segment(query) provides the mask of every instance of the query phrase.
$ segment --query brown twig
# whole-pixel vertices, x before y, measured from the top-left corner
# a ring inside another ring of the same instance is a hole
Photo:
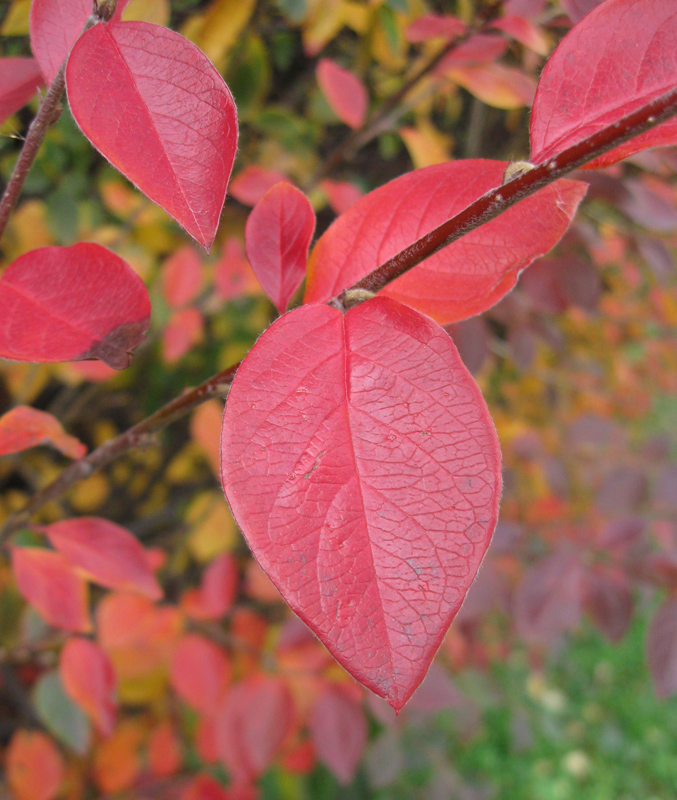
[[[619,145],[677,114],[677,87],[613,124],[503,185],[488,192],[461,212],[405,249],[329,302],[336,308],[347,308],[346,297],[352,295],[350,305],[361,302],[438,251],[499,215],[523,198]],[[196,388],[172,401],[149,417],[95,450],[87,456],[69,467],[54,481],[38,492],[23,511],[8,518],[0,532],[0,542],[4,542],[11,533],[26,524],[32,514],[61,495],[77,482],[105,466],[121,455],[145,442],[155,432],[183,416],[206,400],[228,390],[237,370],[239,363],[212,377]]]

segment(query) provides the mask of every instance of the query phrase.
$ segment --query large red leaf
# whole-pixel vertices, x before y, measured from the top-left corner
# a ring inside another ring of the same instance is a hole
[[[61,681],[65,691],[85,712],[104,736],[108,736],[113,732],[117,708],[115,698],[116,679],[112,663],[103,649],[93,641],[78,636],[68,639],[61,653],[59,667]]]
[[[87,451],[86,446],[76,438],[67,434],[58,420],[50,414],[27,406],[17,406],[0,417],[0,455],[15,453],[42,444],[48,444],[67,456],[77,459],[82,457]]]
[[[314,247],[309,262],[305,302],[324,302],[359,280],[410,244],[462,210],[486,192],[500,184],[507,164],[503,162],[480,160],[463,160],[437,165],[409,173],[386,184],[360,199],[327,230]],[[514,287],[520,272],[536,258],[551,249],[566,230],[587,188],[584,183],[562,179],[522,201],[494,220],[469,233],[387,286],[382,293],[429,314],[443,325],[478,314],[493,305]]]
[[[11,550],[12,560],[12,568],[19,590],[26,600],[37,608],[47,622],[54,627],[77,632],[87,632],[92,628],[88,613],[88,597],[87,586],[84,580],[66,560],[58,553],[42,548],[13,546]]]
[[[93,8],[93,0],[32,0],[30,11],[30,34],[32,50],[47,82],[51,83],[61,65],[68,55],[79,36]],[[118,0],[114,19],[119,18],[129,0]]]
[[[362,81],[350,71],[340,67],[329,59],[323,58],[318,63],[316,73],[319,85],[331,108],[339,119],[353,129],[359,129],[365,120],[368,106],[368,93]]]
[[[256,205],[248,217],[245,230],[245,246],[247,258],[260,283],[280,313],[284,313],[294,293],[302,281],[306,271],[308,251],[315,227],[315,214],[308,198],[297,188],[286,182],[281,182],[273,186]]]
[[[136,538],[127,530],[105,519],[92,517],[82,517],[56,522],[42,529],[53,546],[74,566],[85,572],[91,580],[112,589],[134,591],[153,599],[159,599],[163,594],[153,575],[146,551]]]
[[[399,710],[423,678],[478,569],[495,525],[500,491],[500,453],[495,431],[478,387],[467,372],[449,336],[431,320],[387,298],[375,298],[343,314],[328,306],[308,305],[284,315],[264,333],[241,366],[229,394],[222,435],[222,472],[225,494],[257,560],[291,606],[351,674]]]
[[[97,358],[114,368],[121,369],[128,365],[129,355],[140,342],[149,326],[150,304],[144,284],[128,264],[110,251],[97,244],[81,243],[70,247],[50,247],[34,250],[20,257],[7,268],[0,279],[0,357],[23,361],[53,362]]]
[[[142,22],[114,22],[93,27],[79,39],[69,58],[66,76],[70,106],[77,123],[93,145],[146,195],[161,206],[192,236],[208,250],[215,237],[237,146],[237,122],[235,105],[228,87],[208,59],[197,47],[180,35],[165,28]]]
[[[669,0],[606,0],[581,20],[562,41],[546,65],[541,76],[531,115],[531,160],[540,163],[616,121],[677,85],[677,5]],[[605,154],[587,166],[607,166],[646,148],[677,143],[677,119],[673,118]]]
[[[44,83],[37,62],[31,58],[0,58],[0,123],[4,122],[8,117],[21,108],[34,96],[36,92]]]
[[[367,739],[367,722],[362,706],[345,693],[333,687],[328,687],[319,697],[313,707],[309,722],[310,735],[317,755],[343,784],[351,784],[362,756]]]

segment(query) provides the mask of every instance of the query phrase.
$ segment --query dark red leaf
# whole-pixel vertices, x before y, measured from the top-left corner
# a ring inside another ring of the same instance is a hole
[[[660,607],[650,622],[647,638],[647,660],[657,696],[664,698],[677,692],[677,599],[672,598],[665,601]]]
[[[478,388],[464,367],[448,335],[429,319],[387,298],[376,298],[343,314],[329,307],[310,304],[285,315],[263,334],[238,371],[227,402],[222,439],[222,474],[226,496],[256,558],[288,602],[351,674],[400,709],[423,677],[480,564],[495,525],[500,488],[500,455],[495,432]]]
[[[245,248],[248,261],[262,286],[280,313],[284,313],[293,295],[303,279],[306,271],[308,251],[315,227],[315,214],[307,197],[298,189],[286,182],[280,182],[271,188],[256,205],[248,217],[245,230]]]
[[[36,608],[50,625],[69,631],[86,632],[92,628],[88,612],[88,594],[86,582],[65,559],[58,553],[42,548],[13,546],[11,550],[12,560],[12,568],[19,590],[26,600]]]
[[[575,557],[566,554],[554,553],[533,564],[524,576],[518,588],[515,599],[515,613],[517,628],[525,640],[550,645],[560,636],[578,625],[581,615],[581,564]]]
[[[93,145],[146,195],[161,206],[192,236],[208,250],[215,237],[237,146],[237,122],[235,105],[228,87],[206,56],[193,44],[178,34],[162,27],[142,22],[124,22],[94,26],[78,40],[69,59],[66,75],[70,106],[77,123]]]
[[[531,161],[540,163],[607,126],[671,89],[677,84],[677,6],[665,0],[606,0],[581,20],[563,40],[547,63],[541,76],[531,115]],[[677,119],[673,118],[594,160],[587,168],[607,166],[646,148],[677,143]]]
[[[331,108],[339,119],[355,130],[360,128],[365,119],[368,106],[368,94],[366,88],[361,80],[351,72],[340,67],[328,58],[323,58],[318,63],[316,73],[319,85]]]
[[[17,259],[5,270],[0,281],[0,357],[23,361],[52,362],[98,358],[113,368],[122,369],[128,365],[130,354],[142,339],[149,326],[150,304],[144,284],[128,264],[110,251],[96,244],[82,243],[69,247],[50,247],[34,250]]]
[[[90,580],[112,589],[137,592],[155,600],[161,598],[163,593],[155,579],[145,549],[129,531],[105,519],[91,517],[69,519],[46,526],[42,529],[51,543],[67,560],[70,564],[86,573]]]
[[[623,638],[630,624],[633,608],[633,599],[628,580],[625,574],[619,570],[607,567],[599,566],[586,572],[584,583],[584,600],[586,608],[596,625],[611,641],[616,642]]]
[[[93,8],[92,0],[32,0],[30,10],[30,28],[31,48],[39,64],[47,83],[51,83],[62,63],[67,57],[79,36]],[[118,0],[114,19],[119,19],[122,12],[130,0]]]
[[[37,445],[46,444],[50,445],[65,455],[75,459],[81,458],[87,451],[87,447],[77,439],[67,434],[58,420],[48,413],[25,406],[17,406],[0,417],[0,455],[19,452]]]
[[[113,732],[117,708],[115,698],[116,679],[112,663],[107,655],[99,645],[88,639],[75,637],[68,639],[61,653],[59,665],[59,670],[62,684],[65,691],[85,712],[104,736],[108,736]]]
[[[0,58],[0,123],[4,122],[7,118],[20,109],[34,96],[36,92],[44,83],[38,64],[33,58]]]
[[[305,302],[324,302],[359,280],[410,244],[462,210],[490,189],[500,185],[507,163],[487,160],[465,160],[445,163],[409,173],[384,185],[360,199],[327,230],[314,247],[309,261]],[[566,230],[586,190],[586,185],[581,182],[562,180],[544,188],[495,219],[463,237],[399,278],[383,290],[384,294],[427,313],[443,325],[478,314],[490,307],[513,288],[520,273],[536,258],[551,249]]]
[[[343,784],[350,784],[354,777],[365,747],[367,738],[367,722],[362,706],[346,693],[337,688],[330,686],[323,691],[314,704],[309,721],[311,739],[317,756]]]

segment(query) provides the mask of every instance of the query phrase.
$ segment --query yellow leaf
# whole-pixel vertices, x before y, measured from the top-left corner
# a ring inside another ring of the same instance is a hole
[[[237,43],[242,32],[252,16],[257,0],[214,0],[202,18],[202,23],[198,29],[189,31],[193,35],[189,36],[206,54],[218,69],[223,69],[230,49]]]
[[[170,18],[170,7],[169,0],[132,0],[125,9],[122,16],[123,21],[143,21],[163,26],[168,26]]]
[[[450,70],[447,74],[454,81],[487,105],[503,109],[514,109],[531,105],[535,93],[536,85],[535,81],[530,77],[516,69],[499,64],[492,63],[460,67]]]
[[[3,242],[5,254],[10,261],[29,251],[53,244],[52,237],[46,218],[45,204],[37,200],[30,200],[23,203],[13,214],[8,225],[6,236]]]
[[[308,0],[309,11],[303,23],[302,32],[304,51],[309,56],[317,55],[340,31],[345,23],[345,3],[341,0]]]
[[[88,478],[76,484],[70,492],[68,496],[70,502],[75,511],[82,514],[86,514],[96,511],[107,498],[110,493],[111,487],[107,478],[102,473],[95,473]]]
[[[417,124],[416,128],[402,128],[399,132],[409,152],[415,169],[418,169],[445,162],[450,159],[450,153],[451,139],[440,132],[426,118],[422,118]]]
[[[29,32],[29,13],[31,0],[14,0],[11,5],[6,15],[0,30],[0,34],[4,36],[26,36]]]
[[[237,541],[237,528],[224,500],[219,498],[213,504],[206,516],[190,533],[187,542],[191,555],[199,562],[206,563],[223,553],[232,550]]]

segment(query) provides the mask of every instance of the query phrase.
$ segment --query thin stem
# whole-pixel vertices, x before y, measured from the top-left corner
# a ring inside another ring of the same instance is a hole
[[[175,421],[183,417],[200,404],[213,397],[225,394],[230,386],[240,363],[238,363],[215,375],[193,389],[172,400],[153,414],[97,448],[86,456],[67,467],[57,478],[35,494],[22,511],[8,518],[0,530],[0,543],[4,543],[9,535],[27,524],[33,514],[48,503],[57,499],[76,483],[106,466],[123,454],[150,441],[155,433]]]
[[[346,295],[354,294],[349,305],[355,305],[454,241],[497,216],[520,200],[582,165],[677,114],[677,87],[646,105],[524,174],[489,192],[459,213],[382,265],[329,303],[340,308],[346,309]],[[8,518],[0,532],[0,543],[4,542],[11,533],[26,524],[32,514],[49,502],[56,499],[77,482],[110,463],[119,456],[149,440],[152,434],[185,415],[209,398],[224,393],[230,386],[240,363],[219,373],[185,394],[175,399],[144,420],[103,445],[69,467],[54,481],[35,494],[24,510]]]
[[[330,304],[342,308],[345,295],[368,292],[375,293],[428,258],[466,234],[495,218],[521,200],[572,171],[677,114],[677,87],[628,115],[501,186],[492,189],[462,211],[407,247],[332,300]]]
[[[60,109],[60,102],[65,90],[65,73],[68,56],[61,65],[57,73],[49,87],[35,117],[29,127],[27,134],[11,175],[0,201],[0,240],[4,232],[10,216],[20,196],[23,186],[47,133],[50,127],[57,121]],[[83,28],[82,33],[92,27],[99,21],[99,17],[92,13],[88,18]]]

